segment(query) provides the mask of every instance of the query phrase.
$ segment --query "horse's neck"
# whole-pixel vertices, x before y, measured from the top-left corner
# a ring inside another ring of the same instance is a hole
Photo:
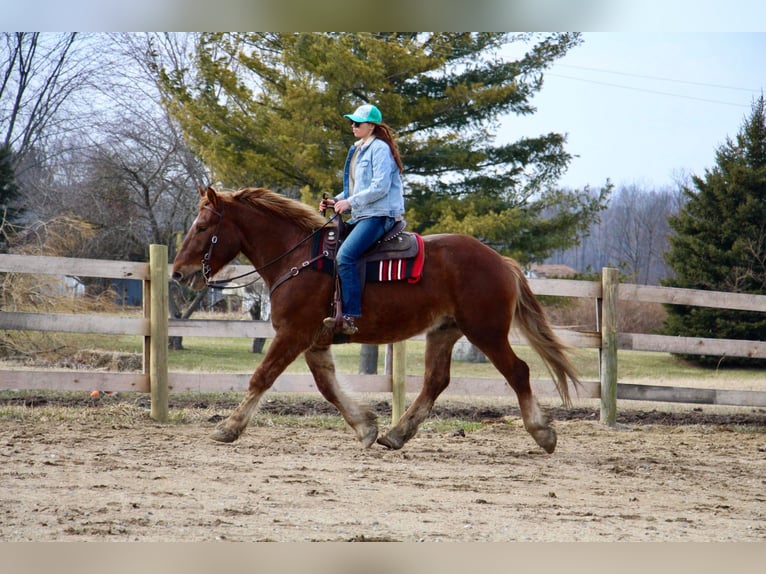
[[[299,265],[301,258],[305,258],[311,243],[303,240],[310,234],[305,231],[280,221],[259,216],[255,221],[251,220],[247,221],[240,227],[243,238],[242,253],[247,257],[269,286],[279,277],[292,267]]]

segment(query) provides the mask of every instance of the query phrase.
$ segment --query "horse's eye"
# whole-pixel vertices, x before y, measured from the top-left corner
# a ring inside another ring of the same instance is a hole
[[[197,226],[197,232],[199,233],[203,233],[203,232],[207,231],[208,228],[205,226]]]

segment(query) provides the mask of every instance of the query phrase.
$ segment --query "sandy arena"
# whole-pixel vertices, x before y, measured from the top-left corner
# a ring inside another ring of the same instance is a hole
[[[596,422],[597,410],[579,408],[567,415],[554,410],[560,442],[554,455],[545,455],[525,432],[514,407],[436,411],[434,418],[467,417],[480,421],[471,427],[442,430],[429,424],[400,452],[377,446],[363,451],[348,428],[332,423],[332,414],[293,424],[277,424],[272,413],[305,408],[313,413],[324,408],[318,400],[299,403],[271,398],[239,441],[226,446],[207,439],[217,419],[229,412],[229,406],[209,405],[184,410],[184,421],[157,425],[137,401],[118,398],[109,403],[54,408],[47,404],[24,407],[30,414],[0,419],[0,539],[4,541],[582,541],[762,541],[766,536],[766,416],[762,410],[739,409],[740,415],[716,415],[687,407],[681,415],[621,410],[619,429],[609,429]],[[391,420],[380,414],[383,428]]]

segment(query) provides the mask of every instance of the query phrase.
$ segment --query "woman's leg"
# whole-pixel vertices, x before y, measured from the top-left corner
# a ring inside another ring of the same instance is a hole
[[[341,283],[343,314],[353,317],[361,317],[362,313],[361,307],[362,289],[361,280],[357,268],[357,262],[363,253],[367,250],[390,229],[389,220],[393,222],[393,218],[383,217],[371,217],[357,221],[354,225],[352,230],[342,243],[337,253],[338,272]]]

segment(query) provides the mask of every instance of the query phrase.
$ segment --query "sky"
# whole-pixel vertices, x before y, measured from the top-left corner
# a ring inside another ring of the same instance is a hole
[[[715,168],[715,152],[729,138],[734,139],[751,112],[753,101],[766,91],[766,33],[646,32],[584,32],[584,42],[570,51],[546,72],[543,88],[532,100],[538,111],[531,116],[506,116],[498,135],[498,141],[515,141],[520,136],[532,136],[552,132],[567,134],[566,150],[576,156],[559,184],[566,187],[601,187],[608,179],[618,187],[636,185],[651,189],[673,187],[692,174],[704,176],[705,170]]]

